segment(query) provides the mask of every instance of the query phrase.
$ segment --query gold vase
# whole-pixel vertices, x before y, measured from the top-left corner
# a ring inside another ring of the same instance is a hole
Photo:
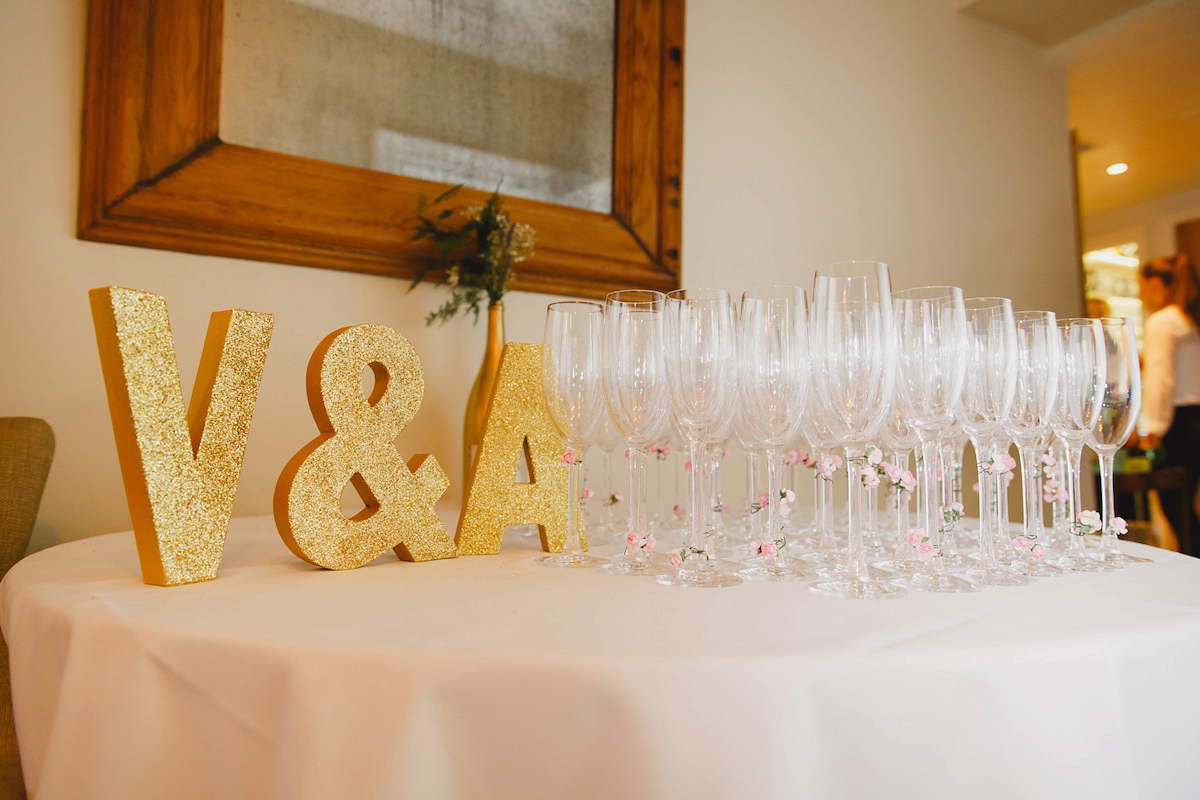
[[[504,307],[502,301],[492,301],[488,307],[488,327],[486,344],[482,364],[468,398],[463,429],[463,498],[467,496],[474,458],[482,437],[498,373],[502,351],[505,343],[504,324]]]

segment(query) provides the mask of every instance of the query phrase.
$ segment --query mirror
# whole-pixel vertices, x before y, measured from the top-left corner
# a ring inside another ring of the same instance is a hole
[[[409,243],[413,210],[420,195],[437,196],[449,182],[467,182],[463,203],[482,204],[503,173],[505,202],[514,219],[533,225],[538,235],[537,257],[522,265],[514,289],[598,297],[627,285],[671,290],[679,284],[683,0],[596,0],[530,4],[549,28],[566,18],[560,6],[589,28],[552,41],[539,30],[495,35],[490,49],[463,44],[454,28],[471,27],[451,14],[507,7],[492,0],[466,0],[383,4],[354,0],[94,0],[90,4],[78,229],[80,238],[305,265],[409,277],[430,253]],[[332,81],[309,92],[282,91],[263,74],[307,84],[303,69],[286,79],[283,67],[263,67],[255,50],[294,66],[317,63]],[[497,98],[491,110],[474,117],[459,110],[488,92],[488,80],[515,85],[516,93]],[[351,128],[341,108],[320,115],[314,108],[332,96],[339,101],[367,98],[367,114]],[[348,43],[343,35],[355,32],[375,41],[372,49]],[[459,85],[455,102],[441,102],[446,80]],[[385,20],[366,23],[359,13],[373,7]],[[514,21],[508,13],[488,23],[500,28]],[[402,55],[396,43],[403,38],[417,54]],[[611,67],[591,61],[611,52]],[[296,105],[275,108],[281,93]],[[592,23],[608,19],[609,27],[597,33]],[[229,75],[222,81],[223,48]]]

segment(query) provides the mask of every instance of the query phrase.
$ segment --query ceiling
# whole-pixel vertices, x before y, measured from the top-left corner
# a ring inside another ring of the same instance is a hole
[[[1069,122],[1080,144],[1079,167],[1080,199],[1083,216],[1093,215],[1200,186],[1200,0],[970,0],[959,5],[962,11],[993,22],[1045,48],[1049,58],[1063,62],[1067,72]],[[1115,162],[1128,163],[1128,172],[1110,177],[1104,169]]]

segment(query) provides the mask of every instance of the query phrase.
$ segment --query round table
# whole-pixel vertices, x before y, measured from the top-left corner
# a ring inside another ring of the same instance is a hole
[[[233,520],[217,580],[172,588],[142,585],[132,533],[112,534],[60,545],[19,561],[2,583],[4,632],[10,647],[15,713],[27,784],[37,798],[490,798],[1075,798],[1200,798],[1200,693],[1194,671],[1200,662],[1200,561],[1173,553],[1126,543],[1156,563],[1112,573],[1074,576],[965,595],[912,595],[895,602],[859,602],[814,596],[801,584],[748,584],[720,591],[677,590],[648,580],[542,567],[530,546],[509,538],[501,555],[412,564],[388,556],[356,571],[328,572],[299,561],[285,549],[268,516]]]

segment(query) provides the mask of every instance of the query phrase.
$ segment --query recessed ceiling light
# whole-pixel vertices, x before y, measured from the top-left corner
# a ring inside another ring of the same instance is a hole
[[[1120,162],[1109,165],[1106,169],[1107,174],[1112,175],[1117,175],[1125,173],[1128,169],[1128,164],[1121,162]]]

